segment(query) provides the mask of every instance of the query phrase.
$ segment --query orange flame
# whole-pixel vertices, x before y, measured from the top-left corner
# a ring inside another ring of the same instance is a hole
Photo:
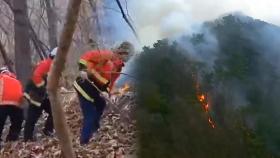
[[[208,119],[208,121],[209,125],[213,128],[215,128],[215,124],[211,117],[209,113],[209,110],[210,106],[209,108],[209,103],[208,103],[206,95],[203,94],[199,92],[200,86],[197,82],[196,84],[197,93],[197,97],[202,106],[202,107],[207,115]]]
[[[204,107],[205,111],[208,112],[209,110],[209,104],[207,103]]]
[[[215,124],[214,123],[210,117],[208,117],[208,121],[212,128],[215,128]]]
[[[130,90],[130,85],[127,83],[125,83],[124,86],[119,89],[119,94],[122,95]]]
[[[202,93],[202,95],[198,97],[200,102],[203,102],[205,99],[205,97]]]

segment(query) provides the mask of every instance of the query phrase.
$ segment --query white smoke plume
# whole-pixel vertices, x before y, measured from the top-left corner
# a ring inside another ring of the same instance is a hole
[[[233,12],[242,12],[247,15],[257,19],[260,19],[280,26],[280,10],[279,12],[280,5],[280,1],[274,0],[268,0],[264,1],[256,0],[205,0],[201,1],[193,0],[143,0],[131,0],[127,2],[129,7],[128,8],[130,12],[138,31],[141,40],[143,45],[150,45],[159,39],[175,36],[178,34],[195,32],[197,28],[197,24],[206,21],[212,20],[226,13]],[[125,2],[124,0],[121,2]]]

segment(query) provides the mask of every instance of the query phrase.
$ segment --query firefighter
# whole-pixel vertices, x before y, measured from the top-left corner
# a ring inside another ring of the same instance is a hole
[[[29,81],[25,89],[24,95],[27,100],[28,100],[29,104],[28,110],[27,113],[27,117],[24,128],[24,141],[32,141],[34,140],[33,135],[34,127],[36,123],[41,115],[43,110],[48,114],[48,116],[44,126],[43,133],[47,136],[52,136],[53,134],[53,121],[50,103],[46,90],[47,79],[47,75],[50,69],[53,60],[57,52],[57,47],[56,47],[49,53],[49,57],[46,59],[38,63],[35,68],[33,72],[32,77]]]
[[[76,79],[74,83],[74,87],[77,92],[81,107],[83,116],[83,126],[81,131],[80,144],[87,144],[91,138],[92,134],[98,130],[99,126],[100,119],[106,104],[104,97],[108,97],[110,92],[111,92],[115,82],[119,76],[121,71],[124,66],[124,62],[127,62],[132,55],[134,51],[132,44],[128,42],[123,42],[118,48],[112,51],[108,50],[94,50],[86,52],[82,55],[79,61],[79,65],[80,75]]]
[[[22,86],[20,82],[13,73],[10,72],[7,67],[4,67],[0,68],[0,143],[1,141],[1,137],[5,122],[8,116],[9,116],[11,124],[8,135],[7,134],[6,141],[14,141],[18,139],[20,131],[21,131],[21,127],[23,120],[23,111],[20,105],[22,101],[23,95],[23,90]]]

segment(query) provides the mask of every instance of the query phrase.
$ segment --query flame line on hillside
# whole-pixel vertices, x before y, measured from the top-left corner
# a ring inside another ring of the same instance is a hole
[[[209,112],[210,108],[210,104],[207,99],[208,98],[207,95],[202,92],[201,92],[200,88],[201,89],[196,76],[193,73],[192,75],[195,81],[196,92],[197,94],[196,93],[197,98],[201,105],[207,116],[209,125],[213,128],[215,128],[216,127],[212,117],[211,116]]]

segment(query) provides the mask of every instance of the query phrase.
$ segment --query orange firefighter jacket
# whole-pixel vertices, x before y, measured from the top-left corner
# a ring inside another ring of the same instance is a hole
[[[37,66],[36,66],[32,76],[32,80],[36,87],[40,87],[44,86],[46,81],[46,77],[50,69],[52,63],[52,59],[51,58],[47,58],[49,59],[46,59],[38,63]]]
[[[87,52],[82,55],[79,61],[79,64],[83,66],[92,76],[92,79],[100,85],[104,85],[108,84],[109,92],[112,87],[113,87],[115,82],[119,76],[120,75],[119,73],[124,65],[123,61],[115,56],[112,51],[108,50],[93,50]]]
[[[19,106],[22,100],[23,94],[23,89],[21,84],[19,80],[17,80],[14,74],[10,73],[3,73],[5,74],[0,74],[0,106],[3,105],[8,105]]]

